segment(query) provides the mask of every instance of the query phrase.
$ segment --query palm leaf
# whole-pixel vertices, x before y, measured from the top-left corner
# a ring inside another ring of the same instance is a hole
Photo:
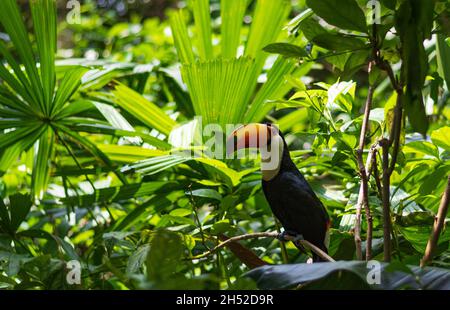
[[[144,98],[143,96],[124,85],[120,83],[116,83],[114,90],[112,92],[117,103],[120,106],[146,125],[159,131],[167,136],[171,133],[171,130],[178,124],[162,111],[158,106]]]
[[[56,77],[55,70],[56,39],[57,35],[56,24],[56,9],[55,0],[42,0],[38,1],[31,1],[30,6],[36,38],[36,42],[40,64],[40,73],[41,83],[43,90],[43,106],[45,115],[49,115],[52,108]]]
[[[199,54],[201,60],[209,60],[213,58],[212,38],[211,33],[211,21],[209,4],[209,0],[191,0],[190,3],[194,13],[195,24],[197,37],[197,47]]]
[[[237,50],[240,43],[241,29],[246,9],[248,5],[248,0],[221,0],[221,15],[222,23],[221,27],[222,39],[221,38],[222,56],[225,58],[235,58],[237,54]]]
[[[50,174],[51,164],[51,160],[53,157],[55,138],[53,130],[48,126],[41,135],[35,145],[35,152],[36,156],[34,158],[32,180],[32,189],[33,195],[41,199],[47,186]]]

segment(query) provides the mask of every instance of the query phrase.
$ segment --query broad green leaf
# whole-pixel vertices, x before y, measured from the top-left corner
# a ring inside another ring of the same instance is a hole
[[[429,142],[423,141],[416,141],[409,143],[404,146],[403,149],[404,152],[417,152],[439,158],[439,151],[437,147],[433,144]]]
[[[264,51],[265,51],[269,53],[279,54],[285,57],[292,58],[301,58],[308,57],[308,55],[302,47],[293,44],[287,43],[273,43],[264,47]]]
[[[315,44],[326,49],[334,51],[355,51],[367,48],[368,50],[368,46],[366,46],[365,42],[357,38],[346,36],[341,34],[327,33],[323,33],[325,34],[320,34],[314,37],[311,41]]]
[[[405,239],[409,241],[414,248],[420,253],[424,253],[427,245],[428,240],[432,230],[432,225],[427,225],[425,226],[417,226],[399,227],[400,230]],[[450,230],[444,230],[440,236],[438,240],[439,244],[444,243],[450,241]]]
[[[432,140],[434,144],[442,148],[447,151],[450,151],[450,127],[448,126],[444,126],[432,132],[431,137]]]
[[[366,18],[364,12],[355,0],[306,0],[307,5],[319,16],[332,25],[344,29],[357,31],[366,33],[367,31]]]
[[[193,214],[192,210],[182,208],[178,208],[170,212],[169,214],[172,216],[178,217],[182,217],[189,216]]]

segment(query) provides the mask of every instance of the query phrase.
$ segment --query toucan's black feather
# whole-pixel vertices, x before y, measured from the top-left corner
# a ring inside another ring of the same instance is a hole
[[[262,180],[262,185],[265,196],[274,214],[281,223],[286,231],[293,232],[303,235],[304,239],[312,243],[327,253],[325,242],[326,233],[329,225],[329,217],[325,208],[310,186],[291,159],[288,148],[281,133],[280,134],[284,142],[284,147],[279,172],[274,178],[269,181]],[[312,260],[317,261],[320,260],[318,256],[314,255]]]

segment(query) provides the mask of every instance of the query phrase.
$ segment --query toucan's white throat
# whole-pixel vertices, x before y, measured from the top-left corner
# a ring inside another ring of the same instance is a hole
[[[284,148],[284,142],[280,135],[277,135],[272,136],[270,145],[260,150],[261,156],[261,168],[262,176],[263,180],[267,181],[271,180],[278,175],[281,166],[281,162],[283,154]]]

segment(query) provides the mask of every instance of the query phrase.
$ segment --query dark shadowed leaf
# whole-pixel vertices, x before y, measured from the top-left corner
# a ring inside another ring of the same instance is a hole
[[[423,289],[450,289],[450,271],[444,269],[432,267],[421,268],[416,266],[408,266],[414,274],[414,276],[402,270],[387,271],[388,263],[380,263],[380,270],[376,267],[369,268],[367,262],[349,261],[340,261],[336,262],[332,262],[308,264],[297,264],[259,267],[245,274],[257,282],[258,288],[263,289],[286,289],[293,288],[301,284],[306,284],[328,278],[339,273],[351,273],[357,276],[352,279],[352,283],[347,283],[346,288],[351,288],[356,289],[367,286],[374,289],[396,289],[400,288]],[[367,279],[370,271],[375,272],[378,270],[381,272],[381,280],[379,284],[367,285]],[[339,277],[334,277],[333,287],[338,290],[341,286]]]

